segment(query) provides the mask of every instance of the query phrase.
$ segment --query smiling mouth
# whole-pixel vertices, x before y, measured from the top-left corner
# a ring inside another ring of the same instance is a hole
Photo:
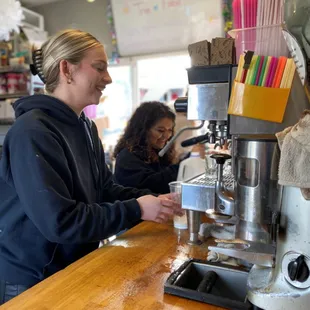
[[[105,85],[104,87],[96,87],[97,90],[101,92],[103,92],[104,88],[105,90]]]

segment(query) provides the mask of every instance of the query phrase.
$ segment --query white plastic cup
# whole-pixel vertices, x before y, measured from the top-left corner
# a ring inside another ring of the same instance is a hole
[[[169,182],[170,192],[170,193],[174,193],[173,198],[176,201],[180,203],[181,203],[182,187],[182,182],[179,181]],[[174,227],[178,229],[187,229],[188,227],[187,217],[186,213],[182,216],[180,216],[174,215],[173,220]]]

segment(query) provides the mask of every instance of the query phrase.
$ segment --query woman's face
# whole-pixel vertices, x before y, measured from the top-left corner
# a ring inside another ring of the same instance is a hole
[[[72,85],[74,89],[73,95],[77,101],[84,102],[85,105],[98,104],[103,91],[107,85],[111,83],[112,81],[107,69],[108,63],[106,54],[103,47],[101,46],[88,50],[86,54],[82,60],[74,69],[72,73]]]
[[[148,140],[151,146],[152,147],[159,150],[163,148],[171,137],[173,132],[174,124],[173,120],[172,120],[168,118],[164,118],[155,123],[155,124],[149,131],[148,136]]]

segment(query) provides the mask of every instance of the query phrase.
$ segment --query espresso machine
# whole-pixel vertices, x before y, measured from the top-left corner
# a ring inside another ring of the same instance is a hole
[[[176,111],[187,111],[188,119],[205,121],[209,122],[209,131],[203,135],[185,142],[187,145],[203,141],[213,143],[218,140],[222,143],[229,138],[232,143],[231,156],[224,154],[215,154],[213,157],[218,166],[217,175],[212,177],[201,175],[182,183],[182,208],[188,210],[190,243],[199,244],[198,235],[201,211],[221,225],[235,225],[235,238],[231,240],[215,240],[220,244],[226,243],[230,246],[208,246],[209,250],[245,261],[252,266],[247,281],[247,298],[258,309],[272,310],[289,309],[307,309],[310,301],[310,254],[308,220],[310,216],[310,201],[306,201],[298,188],[279,186],[277,181],[278,165],[280,155],[275,134],[297,123],[303,111],[310,108],[303,81],[298,71],[295,75],[283,122],[279,124],[260,120],[227,115],[227,107],[232,83],[237,69],[232,66],[219,66],[218,73],[214,75],[213,67],[203,67],[191,68],[188,72],[190,86],[187,100],[182,97],[182,105],[177,101],[175,105]],[[223,167],[227,159],[232,161],[232,173],[223,175]],[[297,50],[291,49],[292,54]]]
[[[188,120],[199,120],[203,122],[208,121],[207,132],[201,135],[182,142],[182,146],[186,147],[198,143],[206,143],[223,145],[227,142],[228,136],[228,116],[227,111],[229,96],[231,89],[231,82],[235,73],[235,66],[229,65],[222,66],[202,67],[196,67],[188,69],[188,77],[189,81],[188,96],[177,99],[175,103],[175,110],[178,112],[187,113]],[[189,242],[193,244],[200,244],[201,242],[198,237],[198,233],[200,225],[201,212],[211,209],[216,205],[215,201],[217,198],[215,194],[215,190],[216,176],[211,177],[204,174],[185,182],[182,186],[182,208],[187,210],[189,229]],[[232,189],[234,180],[232,175],[228,174],[223,177],[223,181],[225,184],[225,188]],[[225,210],[230,213],[227,217],[231,218],[235,211],[231,207],[231,211]],[[193,202],[193,197],[199,197],[199,201]]]
[[[296,91],[291,93],[283,123],[279,124],[253,119],[228,115],[227,111],[231,87],[236,73],[236,66],[196,67],[188,70],[189,86],[187,106],[183,97],[181,105],[177,99],[175,106],[176,111],[187,111],[188,119],[209,121],[208,131],[204,135],[184,141],[183,145],[188,145],[203,141],[213,144],[218,141],[220,145],[230,140],[232,145],[231,152],[232,158],[228,155],[223,154],[213,155],[218,165],[218,174],[212,176],[203,174],[182,184],[182,208],[188,210],[190,243],[200,243],[198,236],[200,224],[200,211],[220,224],[235,225],[235,237],[253,242],[258,241],[260,247],[271,244],[274,237],[274,232],[279,212],[279,198],[281,190],[277,184],[277,142],[274,134],[297,122],[302,112],[307,106],[307,101],[304,94],[301,83],[296,75],[294,82]],[[231,160],[232,173],[223,173],[223,168],[226,160]],[[269,247],[265,246],[264,251],[275,253]]]

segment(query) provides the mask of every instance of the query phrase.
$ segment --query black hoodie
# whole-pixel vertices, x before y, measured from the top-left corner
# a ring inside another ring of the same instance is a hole
[[[97,132],[96,126],[83,115],[79,117],[66,105],[58,99],[44,95],[36,95],[19,99],[14,105],[17,120],[9,131],[4,141],[2,158],[0,162],[0,279],[16,284],[33,285],[70,264],[98,247],[98,241],[132,226],[141,216],[140,208],[135,198],[151,192],[121,187],[113,183],[111,173],[105,165],[104,154]]]

